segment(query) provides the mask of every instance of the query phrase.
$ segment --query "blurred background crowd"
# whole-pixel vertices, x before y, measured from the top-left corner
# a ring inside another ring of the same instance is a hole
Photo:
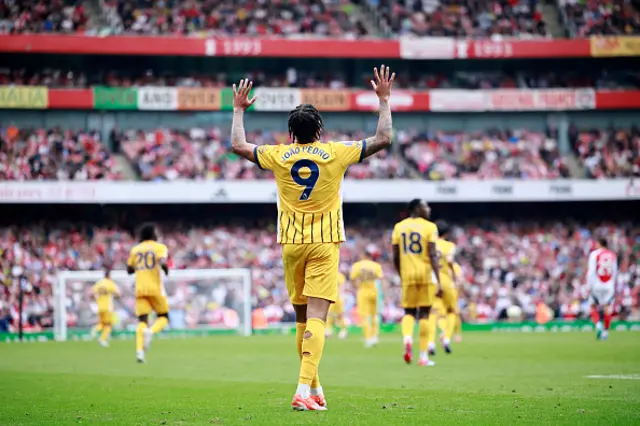
[[[465,321],[488,321],[506,318],[509,306],[522,308],[523,318],[533,318],[540,302],[549,307],[558,319],[586,318],[589,314],[588,291],[584,279],[587,258],[596,236],[605,234],[620,257],[620,272],[617,283],[616,309],[621,316],[638,315],[640,288],[640,228],[631,223],[582,223],[488,220],[482,219],[455,226],[451,239],[458,244],[458,258],[463,270],[460,304]],[[99,227],[89,224],[45,222],[34,226],[1,228],[0,236],[0,311],[13,327],[18,322],[18,295],[21,284],[26,290],[23,319],[28,329],[37,330],[51,325],[53,305],[52,290],[57,270],[103,270],[108,267],[124,269],[130,248],[136,243],[129,231],[119,227]],[[169,247],[171,267],[176,269],[227,268],[250,268],[252,275],[251,303],[253,308],[263,308],[269,322],[291,321],[294,317],[284,284],[280,249],[273,224],[252,228],[244,225],[196,226],[175,222],[162,225],[162,241]],[[229,310],[239,311],[243,296],[240,281],[229,278],[198,281],[170,280],[168,292],[172,306],[178,316],[172,323],[190,327],[201,325],[220,326],[238,319],[226,317]],[[373,249],[384,268],[384,305],[382,315],[386,322],[394,322],[402,316],[399,279],[392,266],[390,236],[390,225],[363,222],[347,228],[347,241],[342,245],[340,269],[347,275],[352,264],[361,259],[366,248]],[[95,320],[96,308],[91,295],[91,281],[71,281],[67,288],[68,326],[88,327]],[[122,326],[134,322],[134,302],[131,281],[119,282],[124,296],[116,305]],[[355,301],[355,289],[348,284],[345,295],[346,312],[351,323],[358,323]]]
[[[565,155],[559,154],[556,129],[550,128],[543,132],[520,129],[488,129],[484,131],[438,131],[399,129],[396,134],[397,147],[350,168],[346,178],[371,179],[407,178],[437,180],[454,179],[552,179],[576,177],[586,177],[591,179],[640,176],[640,128],[633,126],[629,128],[580,129],[572,125],[567,134],[573,151]],[[122,168],[127,165],[136,172],[132,177],[150,181],[185,179],[209,180],[222,179],[271,179],[272,175],[241,159],[231,152],[229,133],[218,127],[177,130],[162,128],[151,130],[113,130],[109,144],[104,144],[98,132],[51,129],[28,129],[10,125],[0,128],[0,180],[117,180],[125,178]],[[249,140],[257,144],[288,143],[287,132],[256,131],[247,133]],[[326,140],[359,140],[370,136],[362,131],[331,131],[322,136]],[[124,155],[125,163],[116,162],[111,151],[105,147],[110,144]]]

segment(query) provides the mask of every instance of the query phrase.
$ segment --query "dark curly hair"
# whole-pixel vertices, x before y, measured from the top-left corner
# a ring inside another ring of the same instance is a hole
[[[303,144],[312,143],[319,139],[321,133],[324,127],[322,118],[318,110],[312,104],[303,104],[298,106],[289,113],[288,126],[290,136],[296,143]]]

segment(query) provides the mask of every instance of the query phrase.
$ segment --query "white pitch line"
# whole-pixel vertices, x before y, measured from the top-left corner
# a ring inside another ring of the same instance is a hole
[[[640,380],[640,374],[632,374],[630,375],[593,375],[585,376],[585,378],[594,379],[604,379],[625,380]]]

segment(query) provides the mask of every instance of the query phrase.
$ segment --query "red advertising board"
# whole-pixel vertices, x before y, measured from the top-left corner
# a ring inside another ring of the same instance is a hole
[[[148,36],[118,36],[100,37],[80,35],[0,35],[0,52],[34,53],[126,55],[234,56],[277,57],[300,57],[429,59],[495,59],[585,57],[592,57],[592,48],[589,39],[574,39],[506,40],[502,41],[441,38],[364,39],[356,40],[321,39],[245,38],[241,37],[219,38],[205,38],[181,36],[152,37]]]

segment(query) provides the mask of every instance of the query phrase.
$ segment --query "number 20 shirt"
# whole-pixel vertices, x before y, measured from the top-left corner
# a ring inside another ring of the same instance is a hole
[[[258,167],[273,171],[275,176],[278,188],[278,213],[277,242],[283,244],[337,243],[345,241],[345,235],[343,218],[341,185],[348,165],[363,161],[366,148],[366,141],[341,143],[335,142],[322,143],[318,141],[310,144],[268,145],[255,147],[254,154]]]

